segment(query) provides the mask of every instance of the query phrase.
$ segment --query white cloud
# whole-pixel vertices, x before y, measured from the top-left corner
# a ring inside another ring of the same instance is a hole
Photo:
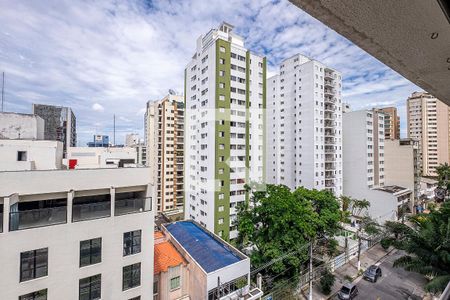
[[[143,115],[147,99],[161,99],[169,89],[184,91],[184,68],[192,56],[197,38],[222,21],[226,21],[235,25],[235,30],[245,38],[247,47],[255,52],[266,55],[269,63],[268,72],[272,74],[277,71],[276,67],[282,59],[297,53],[302,53],[335,67],[343,73],[345,100],[355,107],[363,107],[362,103],[380,103],[387,100],[401,103],[416,87],[348,41],[285,0],[254,0],[250,1],[232,0],[198,0],[184,1],[180,0],[76,1],[49,0],[44,3],[37,1],[0,1],[2,24],[0,31],[0,67],[7,73],[6,109],[29,113],[32,102],[71,106],[77,116],[80,144],[90,141],[94,130],[91,125],[96,122],[104,125],[95,131],[99,134],[112,134],[112,114],[120,115],[128,121],[116,126],[116,137],[119,142],[128,131],[143,131]],[[96,103],[92,104],[89,99],[101,99],[102,104]],[[98,114],[106,106],[108,113]]]
[[[96,111],[97,112],[102,112],[104,111],[104,107],[100,104],[98,103],[94,103],[92,106],[92,110]]]

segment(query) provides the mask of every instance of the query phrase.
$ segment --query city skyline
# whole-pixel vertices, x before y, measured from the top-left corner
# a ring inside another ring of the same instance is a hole
[[[189,5],[178,2],[167,3],[162,1],[150,2],[133,1],[119,4],[80,2],[76,7],[69,4],[56,2],[45,6],[34,3],[18,3],[14,8],[4,3],[0,4],[4,16],[0,57],[1,71],[6,72],[5,99],[5,111],[31,113],[31,102],[72,107],[78,118],[78,145],[84,145],[91,140],[93,134],[106,134],[112,136],[113,117],[116,113],[116,136],[118,141],[123,140],[126,133],[138,131],[143,137],[143,116],[148,99],[160,99],[171,88],[179,93],[183,91],[183,71],[195,47],[191,41],[206,31],[217,26],[223,20],[236,26],[238,34],[245,38],[245,43],[258,54],[267,56],[268,68],[268,77],[275,74],[277,65],[283,60],[297,53],[316,59],[342,72],[343,76],[343,101],[349,103],[353,109],[362,109],[377,106],[398,106],[402,127],[402,137],[406,136],[405,100],[412,92],[420,89],[318,21],[293,6],[287,1],[253,1],[243,4],[230,1],[226,3],[198,1]],[[277,15],[285,15],[281,21]],[[175,16],[178,22],[171,22]]]

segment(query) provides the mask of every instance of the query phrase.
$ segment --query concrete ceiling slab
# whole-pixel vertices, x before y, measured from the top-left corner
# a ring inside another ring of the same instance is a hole
[[[441,100],[450,105],[450,22],[443,10],[446,0],[441,0],[442,7],[438,0],[289,0],[294,4],[329,27],[345,37],[382,62],[409,80]]]

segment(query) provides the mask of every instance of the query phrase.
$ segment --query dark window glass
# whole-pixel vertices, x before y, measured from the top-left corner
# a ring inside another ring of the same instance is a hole
[[[123,250],[123,256],[139,253],[141,252],[141,230],[135,230],[137,231],[133,231],[124,233]]]
[[[80,267],[82,267],[98,263],[102,262],[101,261],[102,239],[100,238],[96,238],[94,239],[86,240],[80,242]]]
[[[20,255],[20,280],[21,282],[41,277],[48,275],[48,248],[39,249],[23,252]]]
[[[101,274],[85,278],[79,280],[79,300],[93,300],[100,299],[101,297]]]
[[[25,295],[19,296],[19,300],[47,300],[47,289],[44,289],[42,290],[30,293]]]
[[[140,285],[141,270],[141,266],[140,262],[135,264],[123,267],[123,290],[126,290]]]
[[[139,300],[142,298],[139,296],[135,296],[137,297],[134,297],[128,300]]]

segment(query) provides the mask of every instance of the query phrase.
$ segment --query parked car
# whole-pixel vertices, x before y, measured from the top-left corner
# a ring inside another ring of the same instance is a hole
[[[380,267],[375,265],[372,265],[368,268],[367,268],[363,274],[363,278],[366,280],[373,282],[376,282],[378,278],[382,276],[382,271]]]
[[[345,283],[347,284],[344,284],[338,293],[338,295],[339,299],[344,300],[349,300],[353,299],[357,296],[358,292],[358,288],[354,284],[350,283]]]

